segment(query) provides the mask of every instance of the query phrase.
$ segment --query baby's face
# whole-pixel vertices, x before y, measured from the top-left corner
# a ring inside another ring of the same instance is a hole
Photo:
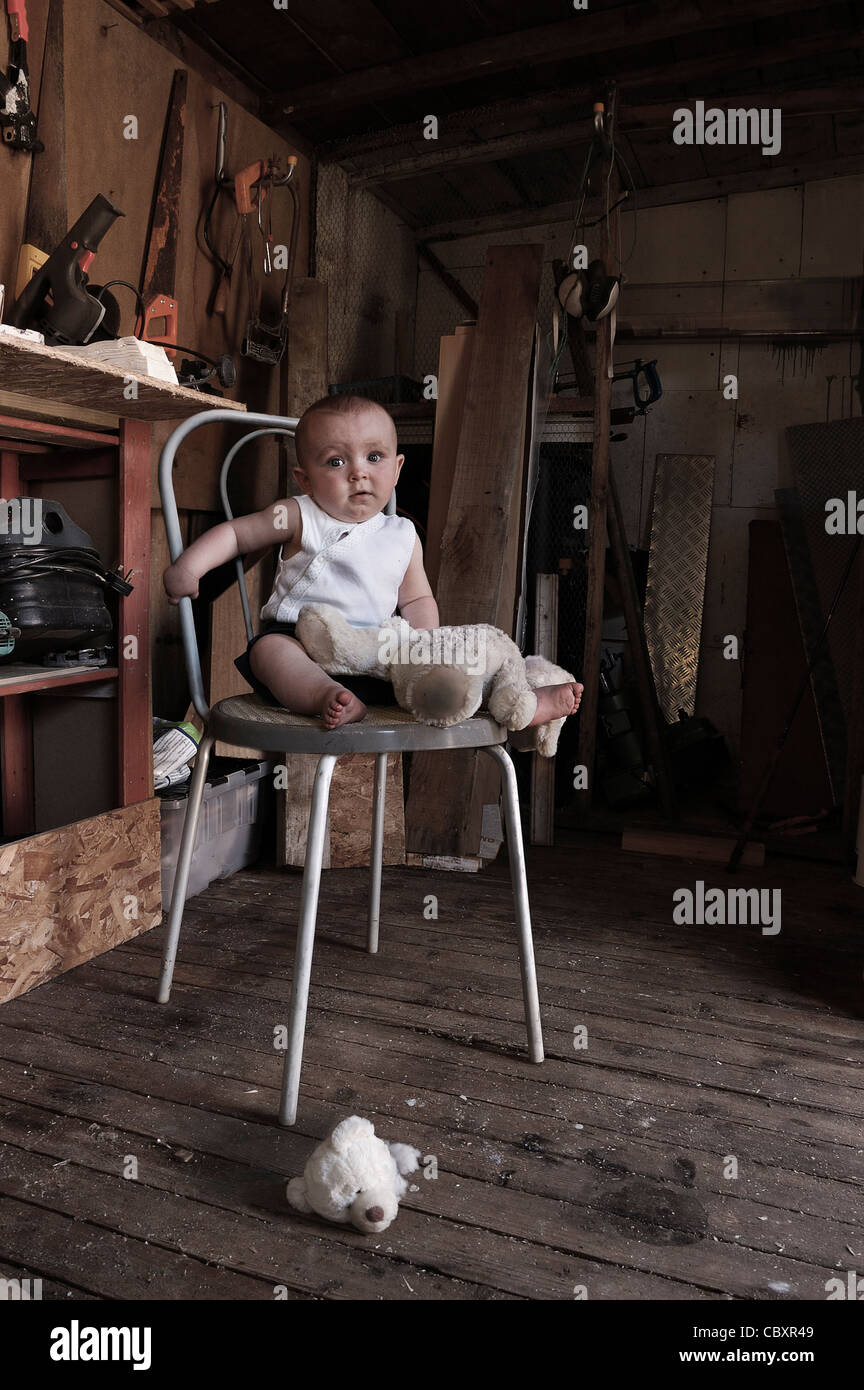
[[[326,411],[314,412],[306,424],[302,463],[294,472],[298,485],[323,510],[336,519],[352,523],[368,520],[384,509],[393,491],[405,457],[396,453],[397,444],[395,426],[385,410],[371,406],[367,409],[348,414],[339,414]]]

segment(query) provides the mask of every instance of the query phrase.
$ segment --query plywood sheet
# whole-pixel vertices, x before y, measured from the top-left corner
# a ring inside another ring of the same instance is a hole
[[[152,927],[161,921],[160,835],[159,800],[153,799],[0,847],[0,1002],[10,999]]]
[[[726,214],[724,199],[718,199],[665,207],[640,210],[638,216],[638,237],[632,260],[627,266],[628,280],[645,283],[667,283],[713,281],[722,281]],[[622,217],[622,239],[625,249],[631,243],[626,239],[631,230]],[[675,150],[675,160],[680,160],[680,150]],[[668,165],[669,150],[665,158]]]
[[[725,270],[727,280],[753,280],[790,278],[798,275],[801,258],[801,240],[803,185],[731,195],[728,200]]]
[[[805,185],[803,216],[803,238],[801,273],[806,276],[825,276],[834,275],[857,276],[861,274],[861,228],[864,223],[864,176],[811,181]]]

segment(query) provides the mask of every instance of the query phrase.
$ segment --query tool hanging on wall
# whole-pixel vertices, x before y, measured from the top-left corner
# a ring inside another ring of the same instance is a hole
[[[606,274],[602,260],[594,259],[585,270],[572,271],[564,277],[558,288],[559,301],[568,314],[575,318],[584,317],[593,322],[600,321],[610,313],[617,303],[621,277]]]
[[[177,337],[179,310],[174,292],[176,275],[180,204],[188,74],[183,68],[175,71],[156,179],[153,203],[145,248],[145,256],[140,289],[144,300],[144,311],[135,335],[164,346],[169,356],[173,356]],[[154,329],[161,320],[165,323],[165,330],[158,335]]]
[[[44,150],[44,144],[37,138],[36,117],[30,106],[29,70],[27,59],[27,47],[29,36],[25,0],[6,0],[11,39],[9,64],[6,76],[0,73],[0,134],[4,143],[11,148],[35,153]]]
[[[213,217],[221,193],[234,186],[234,181],[226,171],[227,149],[228,113],[227,102],[219,101],[219,120],[217,142],[217,154],[213,193],[203,216],[203,236],[206,247],[218,271],[217,281],[207,307],[208,315],[216,313],[224,316],[226,312],[233,268],[240,242],[243,218],[236,212],[234,228],[227,257],[223,257],[215,246],[213,238]]]
[[[662,398],[662,386],[657,368],[657,358],[645,363],[637,358],[629,371],[616,372],[612,378],[613,382],[627,380],[631,381],[635,408],[635,413],[643,415],[647,413],[647,408]]]
[[[46,149],[31,161],[25,232],[18,259],[15,294],[19,295],[36,270],[44,264],[52,250],[61,242],[70,223],[67,204],[65,90],[63,19],[63,0],[50,0],[45,37],[39,96],[38,120],[39,128],[47,143]]]
[[[268,365],[275,366],[282,360],[287,342],[290,297],[293,279],[300,219],[299,198],[294,177],[298,158],[292,154],[288,159],[288,172],[281,175],[274,157],[266,164],[258,160],[235,176],[235,197],[242,224],[242,234],[246,244],[247,275],[249,298],[249,315],[246,332],[241,345],[241,354]],[[285,276],[280,301],[278,322],[268,323],[262,316],[263,281],[257,272],[253,233],[250,224],[254,212],[263,245],[261,260],[264,278],[273,273],[272,244],[272,203],[273,189],[286,187],[292,203],[292,218]]]

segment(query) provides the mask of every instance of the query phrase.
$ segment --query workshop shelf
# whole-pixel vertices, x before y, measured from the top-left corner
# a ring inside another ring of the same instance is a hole
[[[30,396],[42,397],[139,420],[182,419],[216,406],[245,413],[245,404],[114,367],[103,362],[87,361],[60,348],[25,342],[0,335],[0,380],[4,389]],[[137,399],[128,399],[124,393],[133,380],[137,385]]]
[[[95,667],[80,665],[56,668],[19,662],[0,665],[0,697],[37,692],[92,682],[116,679],[119,673],[118,666]]]

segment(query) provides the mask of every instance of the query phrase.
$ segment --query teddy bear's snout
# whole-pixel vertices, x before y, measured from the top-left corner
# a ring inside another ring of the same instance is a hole
[[[373,1224],[376,1224],[384,1220],[385,1213],[380,1206],[374,1206],[367,1209],[365,1213],[366,1220]]]

